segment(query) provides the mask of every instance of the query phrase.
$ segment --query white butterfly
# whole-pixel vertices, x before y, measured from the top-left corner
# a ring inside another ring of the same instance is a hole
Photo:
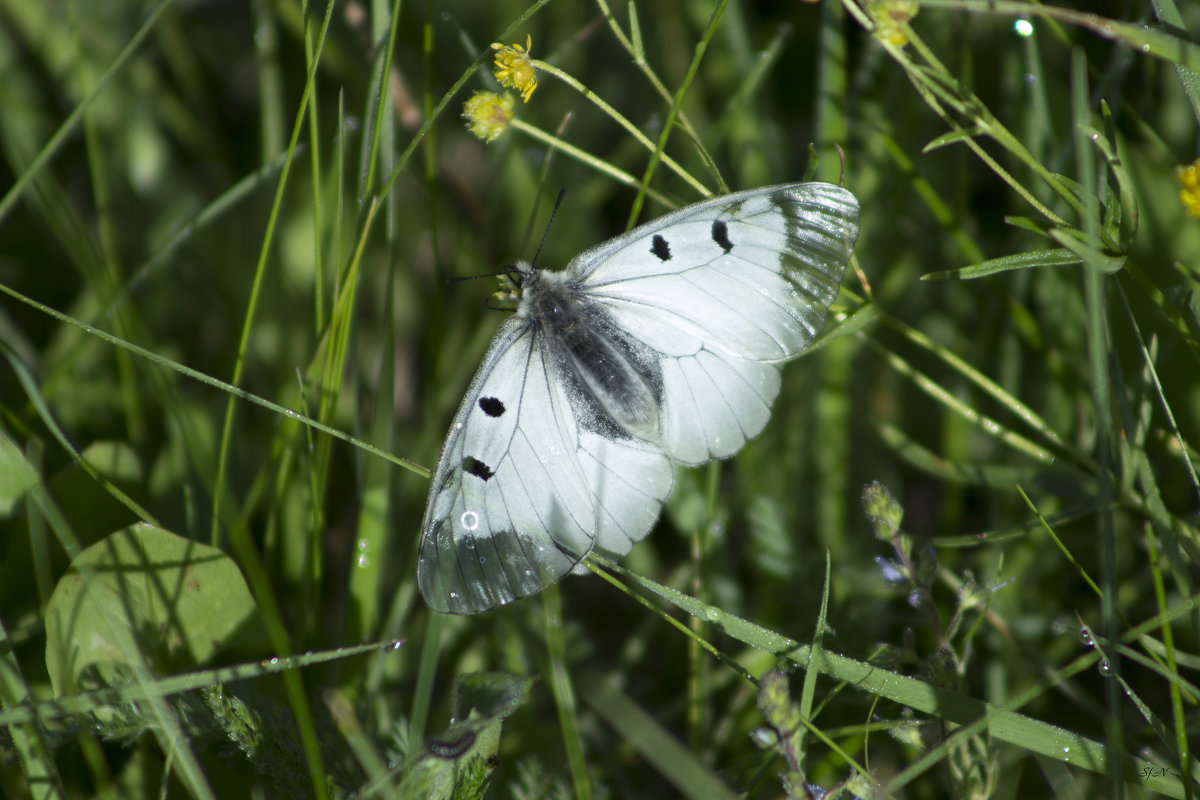
[[[801,183],[745,191],[690,205],[580,254],[563,271],[544,271],[523,263],[516,266],[521,294],[517,312],[500,327],[455,417],[434,472],[419,547],[418,582],[426,603],[438,613],[476,613],[531,595],[576,569],[591,550],[620,557],[649,532],[673,487],[673,464],[695,465],[735,453],[764,427],[780,384],[779,363],[801,354],[812,341],[836,295],[859,230],[857,199],[846,189],[827,183]]]

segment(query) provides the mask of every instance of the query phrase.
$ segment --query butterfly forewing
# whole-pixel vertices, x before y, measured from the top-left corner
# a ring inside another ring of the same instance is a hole
[[[549,353],[539,344],[537,332],[517,317],[508,320],[497,335],[456,416],[433,477],[433,485],[424,520],[417,578],[423,595],[434,610],[471,614],[530,595],[565,575],[592,548],[596,530],[594,492],[577,456],[578,428],[563,382],[557,377]]]
[[[725,196],[681,209],[578,256],[567,269],[577,271],[591,296],[614,307],[651,317],[641,326],[626,330],[662,352],[678,352],[680,333],[750,360],[781,361],[799,354],[812,341],[836,295],[858,232],[858,206],[851,193],[835,185],[817,183],[774,187]]]
[[[811,343],[836,295],[858,231],[858,206],[850,192],[830,184],[800,184],[742,192],[691,206],[650,223],[578,257],[569,267],[580,275],[590,297],[602,304],[621,328],[660,356],[664,385],[660,445],[673,459],[690,465],[733,454],[764,427],[780,384],[776,363],[798,355]]]

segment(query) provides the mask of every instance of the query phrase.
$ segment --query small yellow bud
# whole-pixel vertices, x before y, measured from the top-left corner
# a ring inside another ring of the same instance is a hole
[[[876,25],[873,35],[880,40],[886,41],[897,47],[902,47],[909,41],[905,28],[906,24],[918,13],[917,3],[906,0],[880,0],[870,4],[869,9]]]
[[[464,103],[463,117],[469,122],[468,129],[475,135],[486,142],[491,142],[504,133],[513,117],[514,99],[510,94],[499,95],[492,92],[478,91]]]
[[[1200,158],[1190,164],[1177,167],[1176,174],[1181,186],[1179,194],[1181,200],[1190,215],[1200,219]]]

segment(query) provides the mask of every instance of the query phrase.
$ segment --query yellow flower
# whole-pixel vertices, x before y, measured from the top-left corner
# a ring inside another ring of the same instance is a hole
[[[470,123],[468,127],[473,134],[486,142],[491,142],[504,133],[513,116],[514,97],[506,92],[503,96],[490,92],[478,91],[464,105],[463,117]]]
[[[515,43],[509,47],[494,42],[491,47],[498,51],[495,58],[495,76],[502,86],[517,89],[521,94],[523,101],[527,102],[537,86],[536,70],[530,57],[531,37],[527,36],[525,46]]]
[[[1179,196],[1189,214],[1200,219],[1200,158],[1188,165],[1177,167],[1176,174],[1181,186]]]
[[[880,0],[870,4],[869,9],[876,23],[873,35],[877,38],[888,42],[897,47],[901,47],[909,41],[904,27],[918,12],[917,3],[904,0]]]

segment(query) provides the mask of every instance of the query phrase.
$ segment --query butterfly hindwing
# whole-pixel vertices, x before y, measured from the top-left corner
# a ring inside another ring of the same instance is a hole
[[[768,420],[771,405],[780,387],[779,369],[774,364],[734,358],[719,350],[700,349],[696,354],[664,359],[664,394],[667,399],[662,416],[661,437],[662,447],[678,461],[693,465],[734,454],[751,438],[760,432]]]
[[[596,547],[609,556],[621,556],[648,533],[657,519],[663,504],[673,489],[674,477],[671,459],[657,446],[633,437],[616,438],[585,430],[580,440],[579,459],[596,498],[597,524]]]

